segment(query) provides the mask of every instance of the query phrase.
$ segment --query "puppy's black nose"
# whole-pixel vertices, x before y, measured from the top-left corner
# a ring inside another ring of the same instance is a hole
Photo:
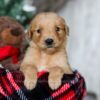
[[[52,45],[53,43],[53,39],[51,38],[49,38],[45,40],[46,45]]]

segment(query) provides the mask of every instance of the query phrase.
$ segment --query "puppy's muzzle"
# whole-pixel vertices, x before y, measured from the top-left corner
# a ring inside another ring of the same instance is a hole
[[[51,48],[53,46],[54,40],[51,38],[49,38],[45,40],[45,43],[48,48]]]

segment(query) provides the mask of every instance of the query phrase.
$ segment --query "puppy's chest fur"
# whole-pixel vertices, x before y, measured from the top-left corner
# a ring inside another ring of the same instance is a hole
[[[37,52],[35,53],[34,51],[34,57],[33,57],[35,65],[38,69],[38,71],[40,71],[44,70],[49,71],[49,68],[54,67],[63,67],[67,66],[67,60],[65,55],[67,55],[63,52],[59,52],[55,54],[47,54],[44,52],[35,51]]]
[[[41,52],[42,53],[37,53],[39,54],[38,57],[38,62],[36,64],[37,69],[38,67],[38,71],[40,71],[44,70],[48,71],[48,69],[51,65],[53,62],[51,61],[53,58],[54,57],[45,53]]]
[[[48,72],[47,66],[48,68],[49,62],[48,63],[49,58],[48,55],[44,54],[46,53],[42,53],[38,56],[40,57],[39,60],[38,64],[37,65],[38,71],[47,70]]]
[[[22,63],[22,66],[26,66],[27,64],[30,65],[37,67],[38,71],[40,71],[44,70],[49,71],[50,68],[55,67],[60,67],[65,68],[66,67],[67,68],[68,67],[66,54],[65,50],[63,50],[57,53],[53,54],[48,54],[44,52],[42,52],[32,47],[29,47],[29,48],[26,54]]]

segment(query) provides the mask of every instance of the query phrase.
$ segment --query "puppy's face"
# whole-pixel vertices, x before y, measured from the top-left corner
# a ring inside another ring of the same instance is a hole
[[[61,17],[54,13],[42,13],[38,15],[37,15],[35,19],[32,22],[28,33],[30,38],[31,38],[31,39],[40,49],[45,50],[50,52],[55,51],[59,48],[64,44],[66,39],[66,35],[68,35],[68,26],[66,25],[65,24],[64,18],[63,20]]]

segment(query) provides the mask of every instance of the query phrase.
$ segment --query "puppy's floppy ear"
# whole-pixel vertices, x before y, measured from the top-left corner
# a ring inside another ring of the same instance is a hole
[[[65,31],[69,37],[69,29],[68,25],[65,24]]]
[[[30,27],[27,33],[29,39],[32,39],[33,33]]]
[[[64,27],[65,33],[66,31],[67,36],[69,36],[69,29],[68,25],[67,25],[65,20],[63,18]]]

